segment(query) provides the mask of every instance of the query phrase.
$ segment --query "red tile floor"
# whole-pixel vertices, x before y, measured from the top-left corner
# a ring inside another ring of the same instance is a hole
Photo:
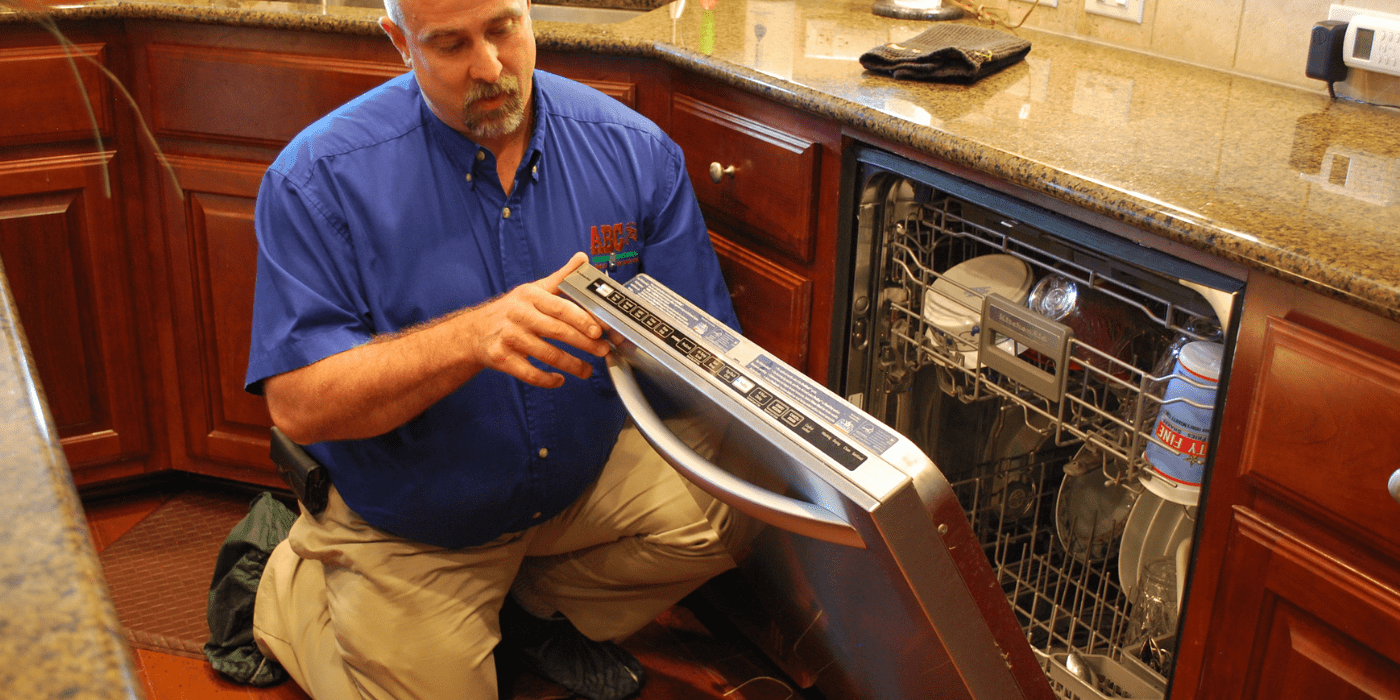
[[[714,634],[683,606],[675,606],[624,644],[647,667],[648,681],[636,700],[786,700],[807,695],[793,691],[789,682],[741,640]],[[149,700],[309,700],[307,695],[292,681],[267,689],[250,688],[227,681],[203,660],[139,649],[132,651]],[[171,494],[131,496],[85,504],[91,538],[99,553],[162,504]],[[524,674],[515,682],[514,700],[541,700],[570,697],[562,688]]]

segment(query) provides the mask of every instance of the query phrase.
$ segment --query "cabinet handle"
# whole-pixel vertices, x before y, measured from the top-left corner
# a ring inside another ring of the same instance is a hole
[[[1388,479],[1388,490],[1392,498],[1398,502],[1400,502],[1400,470],[1396,470]]]
[[[733,178],[736,170],[735,166],[731,165],[723,168],[719,162],[712,162],[709,167],[709,174],[711,179],[715,184],[719,184],[726,174]]]

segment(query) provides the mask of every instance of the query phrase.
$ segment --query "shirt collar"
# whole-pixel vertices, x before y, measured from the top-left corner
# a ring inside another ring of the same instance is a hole
[[[535,112],[535,122],[532,137],[522,160],[528,168],[526,172],[533,181],[539,181],[539,165],[542,159],[544,151],[543,147],[552,121],[549,117],[552,113],[547,97],[541,88],[540,73],[535,71],[532,82],[533,97],[532,102]]]
[[[419,102],[421,118],[448,159],[461,173],[474,175],[469,180],[470,186],[475,187],[475,168],[489,160],[494,164],[494,154],[445,123],[432,111],[419,91]],[[535,182],[539,179],[539,165],[550,120],[546,117],[551,113],[540,88],[537,72],[533,84],[533,95],[532,104],[535,111],[535,120],[533,133],[522,160],[528,176]],[[480,161],[479,153],[485,155]]]

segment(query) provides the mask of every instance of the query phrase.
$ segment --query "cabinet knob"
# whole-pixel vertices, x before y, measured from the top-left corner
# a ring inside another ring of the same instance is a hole
[[[735,166],[731,165],[727,167],[722,167],[720,163],[716,162],[712,162],[709,167],[709,173],[711,180],[718,185],[726,175],[733,177],[736,170]]]
[[[1388,489],[1392,498],[1398,502],[1400,502],[1400,470],[1397,470],[1391,474],[1388,480]]]

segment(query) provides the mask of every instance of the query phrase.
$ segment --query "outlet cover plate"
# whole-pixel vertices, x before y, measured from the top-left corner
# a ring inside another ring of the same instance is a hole
[[[1106,16],[1117,19],[1142,24],[1145,0],[1085,0],[1085,9],[1088,13]]]

